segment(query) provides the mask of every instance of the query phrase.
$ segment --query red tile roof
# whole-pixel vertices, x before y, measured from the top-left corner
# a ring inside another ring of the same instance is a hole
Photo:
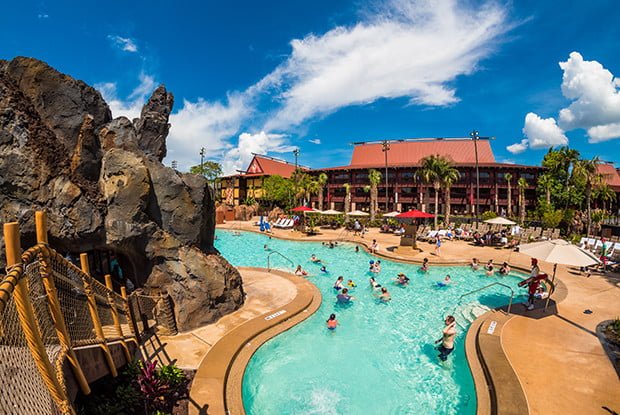
[[[620,173],[616,169],[612,163],[602,163],[598,165],[598,173],[602,174],[606,182],[612,189],[616,191],[620,191]]]
[[[475,162],[475,153],[473,141],[469,139],[455,140],[430,139],[426,141],[391,141],[388,153],[388,166],[412,166],[419,165],[421,159],[428,156],[438,154],[451,160],[457,165]],[[359,144],[354,147],[352,159],[350,164],[350,168],[363,167],[378,167],[386,165],[381,143],[371,143],[369,144]],[[479,163],[496,163],[490,144],[488,140],[479,140],[477,145]]]
[[[295,165],[286,162],[271,158],[255,155],[247,169],[247,172],[245,176],[253,177],[265,175],[279,175],[286,178],[289,178],[295,170]]]

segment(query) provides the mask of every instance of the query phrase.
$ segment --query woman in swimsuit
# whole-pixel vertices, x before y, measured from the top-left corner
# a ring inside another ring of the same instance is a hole
[[[343,287],[343,280],[344,280],[343,276],[339,276],[334,284],[333,288],[338,291],[342,289]]]
[[[300,276],[305,276],[309,274],[304,270],[302,269],[301,265],[298,265],[295,271],[295,275]]]
[[[326,322],[327,324],[327,328],[330,330],[335,330],[338,325],[338,322],[335,314],[331,314],[329,318]]]
[[[427,272],[429,270],[428,259],[426,258],[424,258],[422,266],[420,267],[420,271],[425,272]]]

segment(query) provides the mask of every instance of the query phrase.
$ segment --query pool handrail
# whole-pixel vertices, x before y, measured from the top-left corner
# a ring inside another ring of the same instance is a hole
[[[276,250],[271,250],[271,251],[267,256],[267,267],[268,271],[271,271],[270,263],[270,259],[271,255],[276,254],[277,254],[289,262],[292,266],[292,268],[295,268],[295,263],[289,258],[278,251]]]
[[[496,285],[499,285],[509,289],[511,293],[510,299],[509,302],[507,309],[507,313],[510,313],[511,308],[514,296],[514,290],[508,285],[504,284],[500,282],[495,282],[493,283],[475,290],[471,291],[460,296],[457,303],[457,306],[460,305],[462,298],[472,294],[486,289]]]

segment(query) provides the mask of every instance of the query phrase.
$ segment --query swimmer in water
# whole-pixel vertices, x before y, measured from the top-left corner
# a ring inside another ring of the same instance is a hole
[[[348,303],[354,300],[355,298],[352,296],[348,294],[348,290],[349,289],[345,288],[341,290],[341,291],[336,297],[338,302],[343,303]]]
[[[317,258],[315,254],[312,254],[310,260],[311,262],[316,263],[320,263],[321,261],[321,259]]]
[[[446,276],[442,282],[438,282],[437,285],[439,285],[441,287],[447,286],[452,283],[452,281],[450,275],[446,275]]]
[[[327,271],[325,266],[322,266],[320,270],[321,272],[325,273],[329,272]]]
[[[338,291],[339,289],[340,291],[343,287],[343,283],[344,279],[343,276],[339,276],[334,284],[333,288]]]
[[[473,258],[471,263],[470,266],[472,270],[476,271],[478,270],[480,265],[479,266],[478,260],[477,258]]]
[[[427,272],[429,269],[428,258],[424,258],[422,266],[420,267],[420,271],[425,272]]]
[[[408,284],[410,280],[404,273],[400,273],[396,276],[398,277],[395,279],[396,284],[403,286],[409,285]]]
[[[371,287],[374,290],[379,290],[381,287],[382,286],[378,283],[376,281],[374,277],[371,277],[369,280]]]
[[[358,253],[359,251],[359,246],[356,245],[355,248],[355,252]]]
[[[335,314],[331,314],[328,320],[326,321],[327,327],[330,330],[335,330],[338,325],[338,321]]]
[[[264,244],[264,247],[263,247],[265,251],[268,251],[269,249],[267,244]]]
[[[502,275],[507,275],[510,273],[511,269],[507,262],[504,262],[500,268],[499,273]]]
[[[491,276],[494,275],[494,269],[493,260],[489,260],[487,264],[485,266],[486,274],[487,276]]]
[[[352,281],[354,280],[349,279],[347,283],[347,286],[353,288],[357,287],[357,285]]]
[[[309,274],[304,270],[302,269],[301,265],[298,265],[295,271],[295,275],[300,276],[306,276]]]
[[[387,288],[383,287],[382,287],[380,291],[380,295],[379,293],[374,293],[373,295],[381,301],[383,302],[387,302],[391,300],[391,296],[388,291]]]

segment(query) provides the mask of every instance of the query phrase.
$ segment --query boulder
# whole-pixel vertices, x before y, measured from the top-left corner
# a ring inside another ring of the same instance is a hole
[[[133,122],[124,117],[113,119],[107,105],[95,89],[55,70],[43,62],[29,58],[16,58],[10,62],[0,61],[0,222],[20,221],[24,247],[34,243],[34,211],[40,209],[48,212],[50,244],[59,251],[77,253],[92,250],[115,251],[125,259],[124,271],[138,286],[168,292],[172,297],[179,330],[189,330],[215,321],[223,315],[238,308],[243,303],[244,295],[240,274],[214,249],[215,211],[214,199],[207,180],[197,175],[180,173],[163,165],[161,161],[166,153],[165,141],[169,128],[168,121],[174,98],[162,85],[156,89],[141,112],[141,117]],[[5,265],[3,240],[0,238],[0,268]]]
[[[242,221],[248,221],[252,219],[257,213],[257,207],[254,205],[239,205],[234,207],[234,214],[235,220]]]

